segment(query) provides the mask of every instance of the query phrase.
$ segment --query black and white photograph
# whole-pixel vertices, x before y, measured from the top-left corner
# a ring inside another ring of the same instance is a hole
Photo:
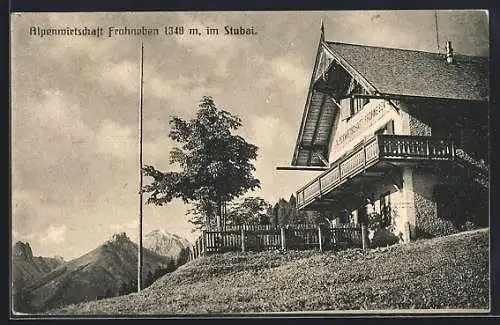
[[[293,11],[13,12],[10,17],[10,143],[11,159],[10,318],[146,317],[334,315],[487,314],[491,312],[490,245],[490,43],[488,10],[358,10]]]

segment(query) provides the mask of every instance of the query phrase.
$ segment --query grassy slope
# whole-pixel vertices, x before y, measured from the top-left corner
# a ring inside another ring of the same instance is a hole
[[[295,311],[407,309],[434,309],[438,308],[489,309],[489,281],[488,230],[478,231],[395,246],[384,249],[370,250],[365,253],[358,249],[341,252],[322,252],[310,251],[294,252],[230,253],[198,259],[161,278],[141,293],[70,306],[49,312],[53,314],[147,314],[232,313]]]

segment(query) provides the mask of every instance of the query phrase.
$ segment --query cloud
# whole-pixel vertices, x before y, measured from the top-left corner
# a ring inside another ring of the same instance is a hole
[[[298,93],[304,93],[304,91],[307,91],[308,85],[307,83],[312,72],[305,69],[295,57],[289,56],[280,56],[272,60],[270,64],[272,70],[274,74],[280,81],[282,86],[289,89],[290,83],[293,87],[293,90]]]
[[[139,220],[133,220],[129,221],[125,223],[125,227],[130,229],[134,228],[137,228],[139,224],[138,221]]]
[[[120,230],[124,231],[130,229],[134,229],[138,228],[139,222],[138,224],[138,220],[131,220],[121,223],[114,223],[109,225],[109,228],[112,230]]]
[[[278,143],[282,145],[286,142],[290,142],[289,139],[294,137],[294,133],[291,129],[286,123],[282,123],[281,119],[275,116],[267,115],[263,116],[258,116],[252,119],[251,125],[252,133],[251,137],[256,145],[260,148],[267,148],[272,147]]]
[[[34,233],[24,234],[21,233],[13,229],[12,232],[12,242],[14,243],[18,241],[30,242],[36,238],[36,236]]]
[[[208,65],[212,65],[211,73],[218,78],[225,78],[232,76],[232,69],[230,69],[230,64],[233,59],[239,59],[244,53],[247,57],[249,53],[255,54],[255,51],[252,51],[252,40],[247,38],[232,37],[225,35],[223,29],[221,28],[222,24],[218,21],[221,17],[210,15],[200,15],[195,18],[190,14],[180,13],[178,17],[183,24],[198,28],[203,35],[207,26],[217,27],[219,31],[217,35],[206,35],[202,38],[189,36],[178,37],[174,38],[178,45],[186,48],[189,52],[210,60],[204,61]]]
[[[13,110],[12,115],[14,125],[24,124],[24,127],[33,127],[33,131],[38,133],[45,132],[49,129],[54,132],[54,137],[63,137],[68,134],[76,134],[82,137],[88,135],[88,130],[82,121],[82,114],[80,106],[58,89],[46,89],[41,92],[40,98],[34,99],[21,109]],[[13,139],[23,141],[27,137],[17,137],[17,132],[22,132],[22,128],[15,128],[13,131]],[[14,101],[13,106],[20,104]],[[36,137],[29,137],[29,141]],[[26,123],[31,124],[27,126]]]
[[[99,79],[103,84],[107,84],[112,83],[116,85],[120,86],[121,89],[131,93],[138,93],[139,89],[139,85],[140,69],[138,62],[133,62],[129,60],[125,60],[117,63],[112,62],[108,62],[102,66],[99,74],[95,74],[95,71],[88,71],[87,77],[92,78]]]
[[[67,228],[66,225],[62,225],[58,226],[51,225],[45,232],[39,236],[38,241],[42,244],[59,244],[63,243],[66,239]]]
[[[102,122],[95,136],[95,141],[97,144],[97,150],[102,154],[111,154],[117,157],[122,158],[129,157],[138,151],[138,142],[137,131],[134,135],[130,127],[122,126],[110,120],[107,120]]]

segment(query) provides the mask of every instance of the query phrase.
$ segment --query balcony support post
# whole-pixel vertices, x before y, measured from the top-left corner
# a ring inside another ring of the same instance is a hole
[[[319,248],[320,253],[323,250],[322,245],[322,235],[321,226],[318,226],[318,232]]]

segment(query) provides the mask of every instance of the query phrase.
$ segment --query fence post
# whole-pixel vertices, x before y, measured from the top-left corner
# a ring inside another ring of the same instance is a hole
[[[208,252],[206,252],[207,248],[207,242],[206,233],[207,232],[203,231],[202,238],[202,246],[201,253],[204,254]]]
[[[320,253],[323,250],[322,245],[322,235],[321,228],[322,227],[318,226],[318,232],[319,248]]]
[[[241,248],[242,252],[245,252],[245,231],[243,226],[241,229]]]
[[[405,239],[402,241],[406,242],[410,242],[411,240],[411,229],[410,224],[411,223],[407,222],[405,224],[405,236],[403,238]]]
[[[285,250],[286,249],[286,245],[285,230],[282,226],[281,228],[281,242],[282,250]]]
[[[368,248],[368,238],[367,228],[365,223],[364,220],[361,224],[362,249],[365,250]]]

